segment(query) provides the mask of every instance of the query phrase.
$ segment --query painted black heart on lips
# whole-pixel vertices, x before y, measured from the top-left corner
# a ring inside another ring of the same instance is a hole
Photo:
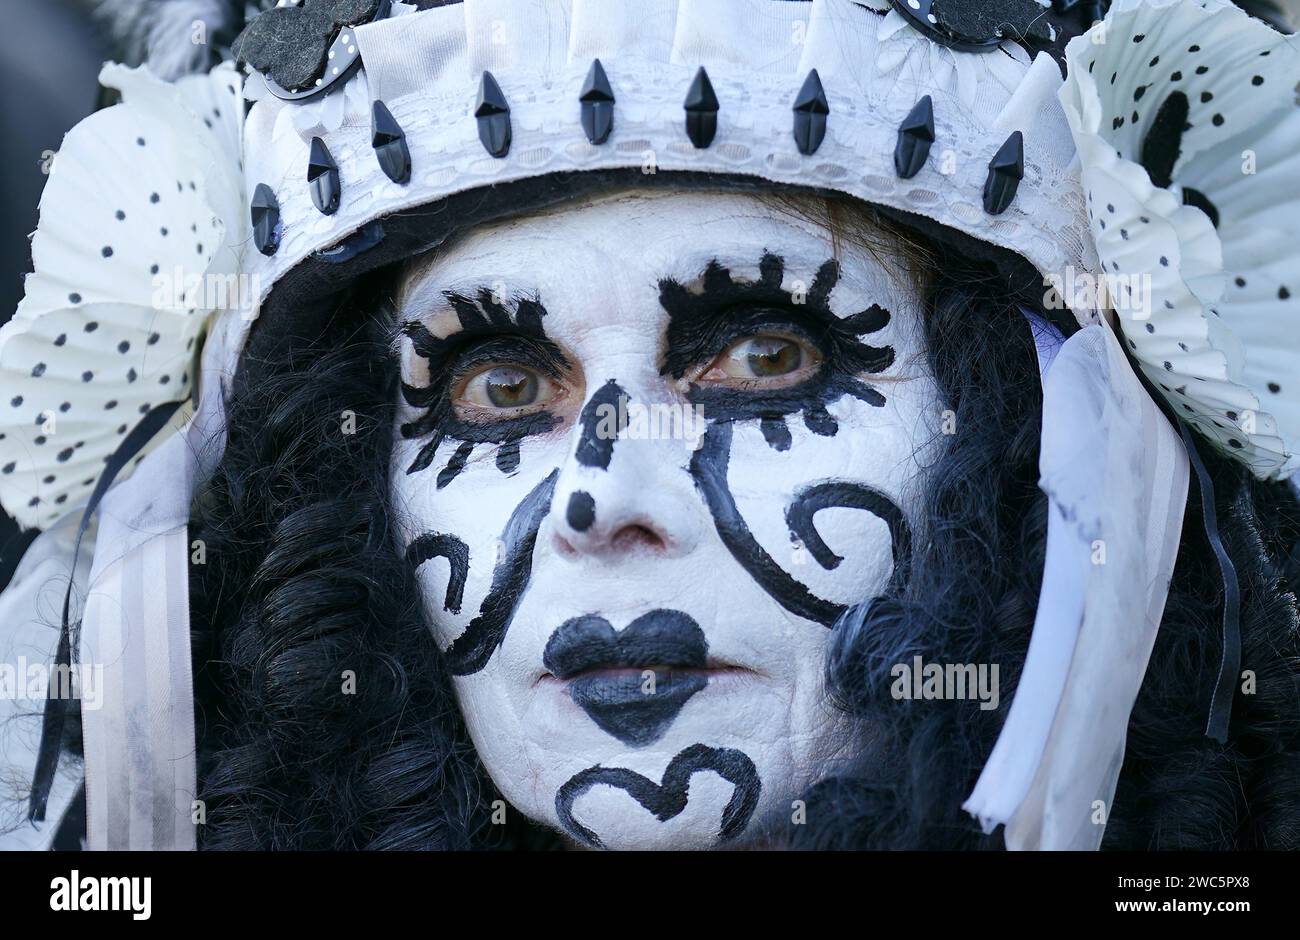
[[[557,678],[568,681],[569,695],[599,727],[629,746],[642,747],[660,739],[690,697],[706,687],[708,679],[702,672],[673,670],[701,670],[706,666],[708,647],[703,631],[690,616],[680,611],[660,609],[639,616],[618,633],[607,620],[594,614],[573,618],[559,626],[549,639],[543,655],[544,666]],[[644,687],[642,674],[627,673],[583,675],[598,670],[636,669],[653,667],[654,686]]]
[[[323,72],[329,47],[341,28],[370,21],[379,9],[383,0],[304,0],[300,6],[273,7],[254,18],[233,42],[232,51],[238,62],[246,63],[261,73],[269,75],[282,88],[292,90],[307,88]]]
[[[682,751],[668,764],[661,785],[627,768],[592,767],[575,775],[561,787],[556,796],[556,812],[563,826],[576,839],[593,848],[604,848],[604,844],[596,834],[576,821],[571,812],[575,800],[597,785],[609,785],[623,790],[663,823],[681,813],[687,805],[690,777],[698,771],[712,771],[734,785],[733,794],[723,812],[718,837],[719,844],[733,839],[745,829],[758,803],[761,785],[755,766],[750,758],[738,750],[695,744]]]

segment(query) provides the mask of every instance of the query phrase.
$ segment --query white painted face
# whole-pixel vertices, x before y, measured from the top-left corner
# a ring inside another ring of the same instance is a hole
[[[453,668],[460,707],[485,768],[512,806],[583,844],[619,848],[738,846],[760,840],[766,824],[788,824],[804,787],[831,772],[850,747],[850,726],[825,700],[822,674],[831,625],[840,612],[879,593],[910,552],[908,488],[938,421],[937,390],[923,363],[916,299],[872,255],[845,245],[835,259],[828,231],[749,196],[693,193],[622,194],[475,230],[404,280],[401,291],[403,397],[393,471],[403,549],[417,569],[426,610]]]

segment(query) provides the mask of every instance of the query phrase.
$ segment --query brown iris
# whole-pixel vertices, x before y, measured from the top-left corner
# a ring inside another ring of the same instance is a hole
[[[523,407],[534,403],[538,398],[539,384],[536,374],[519,368],[508,366],[500,366],[490,370],[483,378],[487,397],[493,406],[504,409]]]
[[[736,351],[744,354],[749,368],[755,377],[763,377],[784,375],[794,371],[801,366],[803,359],[801,347],[793,341],[778,337],[765,336],[752,338]]]

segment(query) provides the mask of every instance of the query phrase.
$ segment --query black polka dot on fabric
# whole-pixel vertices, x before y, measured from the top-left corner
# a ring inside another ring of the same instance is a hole
[[[157,343],[160,338],[160,334],[156,332],[150,334],[147,341],[149,345],[153,345]]]
[[[120,353],[124,354],[128,352],[130,348],[130,343],[127,341],[122,341],[118,344],[117,348]]]
[[[149,200],[151,203],[156,204],[160,201],[159,193],[155,192],[150,194]]]
[[[1148,323],[1144,325],[1146,330],[1149,334],[1153,334],[1155,332],[1155,328],[1153,324]]]
[[[45,372],[47,367],[46,363],[41,362],[36,364],[33,368],[31,372],[32,377],[41,377]]]
[[[138,376],[134,368],[128,369],[127,377],[127,381],[131,383],[135,382]]]
[[[60,462],[65,462],[72,456],[74,452],[72,448],[66,448],[59,452],[56,459]]]
[[[1194,44],[1188,48],[1188,53],[1195,53],[1200,51],[1200,45]]]
[[[1167,267],[1169,264],[1168,258],[1165,256],[1161,256],[1159,260],[1160,265]]]
[[[1164,361],[1163,364],[1164,369],[1171,372],[1173,371],[1172,364],[1170,361]]]
[[[1213,96],[1212,92],[1208,91],[1202,91],[1200,98],[1201,103],[1207,103],[1213,100]]]
[[[60,412],[65,413],[69,411],[71,407],[71,402],[66,402],[61,403],[59,407]]]
[[[159,267],[156,263],[150,266],[150,273],[156,275],[159,271]]]
[[[1290,298],[1290,293],[1288,288],[1284,285],[1279,287],[1277,296],[1281,300],[1286,300]]]
[[[83,383],[87,383],[93,380],[93,372],[88,370],[82,373],[81,378]]]
[[[54,502],[57,504],[61,504],[65,503],[68,497],[67,494],[60,494],[55,498]]]
[[[139,406],[139,413],[143,415],[148,413],[151,407],[149,403],[145,403]]]
[[[1154,57],[1149,61],[1149,67],[1155,67],[1159,62],[1160,58],[1158,55]]]
[[[1201,75],[1205,74],[1209,71],[1209,67],[1204,65],[1196,67],[1195,71],[1196,75]]]
[[[170,381],[170,376],[165,374],[159,378],[159,384],[164,385],[168,384]]]
[[[1179,81],[1183,78],[1181,71],[1179,70],[1173,72],[1170,77],[1171,81]]]
[[[104,404],[104,410],[111,410],[117,407],[118,402],[115,400],[110,400]]]
[[[119,221],[123,221],[126,217],[124,211],[119,209],[115,213],[115,218]]]
[[[68,295],[69,301],[73,304],[78,304],[82,302],[82,297],[78,292],[73,292]]]
[[[160,227],[160,233],[162,237],[166,237],[169,231],[167,227]]]
[[[1145,34],[1137,34],[1132,37],[1132,40],[1135,44],[1140,43],[1145,39]]]
[[[1220,114],[1216,113],[1212,118],[1212,123],[1216,126],[1222,126],[1224,122],[1224,117]]]
[[[22,404],[24,399],[21,395],[12,397],[10,404],[14,407],[20,407]]]
[[[55,475],[51,474],[47,474],[42,480],[43,483],[48,485],[54,483],[56,479]]]
[[[16,464],[13,462],[9,462],[4,465],[0,470],[5,474],[11,474],[14,470],[16,468]]]
[[[1278,383],[1270,382],[1267,386],[1270,392],[1275,394],[1280,392],[1280,386]]]
[[[108,258],[112,256],[114,252],[112,247],[105,245],[101,250],[101,254],[104,258]]]
[[[53,342],[54,345],[59,347],[63,346],[66,342],[66,334],[59,334]]]
[[[85,333],[91,333],[97,330],[99,325],[96,321],[91,321],[84,324],[83,329]]]
[[[141,137],[137,137],[136,142],[138,146],[144,147],[146,144],[145,138]]]
[[[1234,279],[1234,282],[1238,288],[1245,288],[1247,281],[1242,277],[1239,276]]]
[[[1259,75],[1254,75],[1251,82],[1253,86],[1261,86],[1264,82],[1264,78]]]
[[[40,435],[42,436],[37,436],[34,440],[35,444],[43,446],[47,441],[46,436]]]

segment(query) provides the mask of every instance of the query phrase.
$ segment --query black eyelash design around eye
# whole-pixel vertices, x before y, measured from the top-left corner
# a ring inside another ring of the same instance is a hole
[[[462,442],[437,476],[438,489],[445,487],[464,469],[476,443],[498,444],[496,466],[504,473],[511,473],[519,466],[519,440],[552,429],[558,419],[544,411],[486,423],[469,422],[457,417],[452,409],[451,390],[468,370],[491,361],[505,359],[526,363],[554,376],[570,365],[557,346],[547,337],[543,325],[545,309],[538,298],[521,298],[515,301],[513,313],[487,288],[481,288],[473,298],[451,291],[444,295],[459,319],[461,330],[444,339],[433,336],[420,321],[407,321],[401,329],[411,342],[415,353],[426,361],[431,384],[419,388],[402,382],[402,396],[410,407],[424,409],[423,415],[399,427],[404,438],[413,439],[431,435],[407,470],[408,475],[430,467],[440,444],[448,438]]]
[[[819,347],[825,359],[817,373],[798,385],[775,390],[742,390],[693,386],[688,397],[714,420],[758,419],[767,443],[777,450],[786,450],[792,441],[785,417],[803,410],[805,426],[818,435],[832,436],[839,427],[825,406],[847,394],[876,407],[884,406],[886,397],[856,376],[882,372],[895,362],[892,346],[876,347],[862,341],[859,337],[880,331],[891,321],[889,312],[876,304],[848,317],[837,317],[829,308],[829,296],[839,277],[839,265],[833,258],[821,265],[800,304],[791,291],[783,290],[784,261],[770,251],[762,256],[758,282],[738,282],[715,260],[704,270],[702,291],[693,292],[671,278],[660,281],[660,302],[669,315],[667,347],[661,372],[680,379],[690,367],[720,353],[731,341],[764,325],[788,324]]]

